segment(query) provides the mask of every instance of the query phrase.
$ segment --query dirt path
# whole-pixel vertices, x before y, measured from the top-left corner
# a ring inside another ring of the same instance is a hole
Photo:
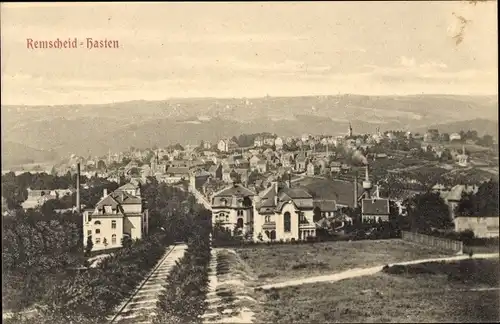
[[[429,262],[450,261],[462,260],[470,258],[468,255],[459,255],[450,257],[414,260],[381,265],[368,268],[356,268],[333,274],[293,280],[273,284],[269,284],[258,287],[265,290],[273,288],[279,288],[322,282],[334,282],[346,279],[363,276],[372,275],[381,271],[385,265],[393,266],[394,265],[405,265],[423,263]],[[492,258],[499,258],[499,253],[489,253],[487,254],[476,254],[471,257],[475,259]]]

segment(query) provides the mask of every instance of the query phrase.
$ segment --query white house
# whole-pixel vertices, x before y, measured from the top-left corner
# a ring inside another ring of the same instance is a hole
[[[255,241],[290,240],[301,240],[316,236],[316,226],[313,220],[313,198],[305,189],[299,188],[289,188],[285,185],[281,185],[277,182],[273,182],[271,186],[254,198],[254,226],[253,235]]]
[[[294,240],[303,240],[316,235],[316,226],[313,220],[313,197],[303,188],[289,188],[283,184],[279,185],[278,182],[273,182],[270,187],[258,194],[244,187],[240,184],[235,184],[214,194],[211,201],[212,209],[212,224],[219,224],[233,232],[239,228],[243,234],[252,234],[253,241]]]
[[[283,144],[283,139],[281,137],[277,137],[274,141],[274,144],[277,150],[282,149],[284,142]]]
[[[237,148],[238,146],[235,142],[230,139],[222,139],[218,142],[217,147],[217,149],[222,152],[229,152]]]
[[[452,141],[457,140],[457,141],[461,140],[461,138],[460,134],[456,133],[452,133],[451,135],[450,133],[449,140]]]
[[[108,194],[105,188],[102,199],[98,203],[93,210],[85,210],[83,214],[83,243],[86,247],[89,236],[93,243],[93,250],[102,250],[108,248],[122,247],[122,239],[127,236],[133,240],[143,238],[148,233],[148,210],[143,207],[142,200],[139,187],[129,183]]]

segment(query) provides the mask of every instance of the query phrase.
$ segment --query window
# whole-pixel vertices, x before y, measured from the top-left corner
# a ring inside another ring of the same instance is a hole
[[[238,210],[237,213],[238,216],[243,216],[243,210]]]
[[[272,241],[273,239],[273,242],[276,238],[276,232],[277,231],[273,230],[270,232],[270,237]]]
[[[95,241],[96,244],[100,244],[100,238],[96,238]]]
[[[244,222],[243,224],[243,220],[242,218],[238,218],[237,223],[237,228],[243,228]]]
[[[284,232],[291,232],[291,216],[289,212],[285,212],[284,217]]]
[[[116,234],[113,234],[112,237],[112,245],[115,245],[116,243]]]
[[[88,230],[87,233],[88,236],[92,235],[92,230]]]
[[[268,223],[271,221],[271,216],[265,216],[265,222]]]
[[[101,222],[100,221],[96,221],[95,220],[94,225],[101,225]]]
[[[100,234],[100,229],[97,229],[95,230],[96,234]]]
[[[111,227],[112,229],[116,229],[116,222],[114,219],[111,223]]]

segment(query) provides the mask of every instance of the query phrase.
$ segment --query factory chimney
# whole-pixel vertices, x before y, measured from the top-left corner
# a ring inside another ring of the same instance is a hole
[[[77,169],[76,188],[76,204],[77,212],[80,213],[81,213],[80,193],[80,163],[77,163]]]
[[[364,195],[366,199],[369,199],[370,197],[370,192],[372,188],[372,186],[369,176],[368,164],[367,163],[365,170],[365,180],[363,181],[363,185]]]
[[[356,172],[354,179],[354,206],[352,207],[356,208],[358,203],[358,177]]]

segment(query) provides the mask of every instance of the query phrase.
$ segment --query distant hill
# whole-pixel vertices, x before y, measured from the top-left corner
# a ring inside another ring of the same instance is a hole
[[[337,135],[346,133],[350,121],[355,133],[372,132],[376,130],[417,130],[424,131],[431,127],[438,127],[443,133],[469,129],[491,133],[498,123],[498,101],[496,96],[417,95],[413,96],[365,96],[348,94],[335,96],[281,97],[226,99],[209,98],[175,99],[160,101],[136,101],[97,105],[41,106],[3,106],[1,111],[2,117],[2,140],[33,148],[38,148],[41,152],[55,150],[61,157],[73,153],[84,155],[103,155],[110,150],[114,152],[126,149],[131,146],[140,147],[162,146],[175,143],[197,143],[201,140],[215,141],[223,137],[236,136],[242,133],[271,132],[284,136],[300,135],[304,133]],[[45,153],[24,151],[11,148],[10,159],[25,159],[32,154],[43,157]],[[446,124],[435,126],[438,121],[446,121]]]
[[[8,141],[2,141],[2,168],[22,164],[26,164],[31,163],[48,161],[57,159],[58,155],[54,152],[45,151],[32,148],[22,144]]]

